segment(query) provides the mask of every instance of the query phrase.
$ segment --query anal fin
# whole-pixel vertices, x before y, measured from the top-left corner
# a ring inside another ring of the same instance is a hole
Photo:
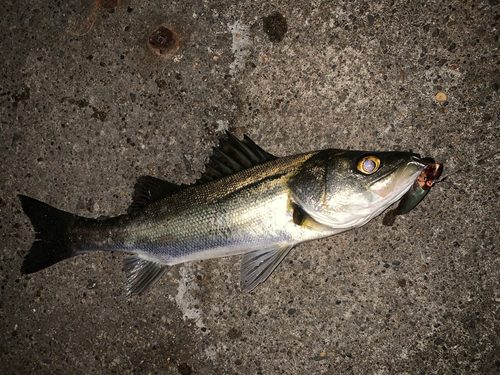
[[[248,292],[252,290],[257,286],[266,280],[269,276],[289,252],[293,245],[286,244],[275,248],[268,248],[251,252],[244,255],[241,262],[240,285],[243,291]]]
[[[141,294],[155,284],[170,267],[170,266],[152,261],[146,260],[136,255],[124,257],[123,264],[127,279],[127,297],[130,297],[134,295]]]

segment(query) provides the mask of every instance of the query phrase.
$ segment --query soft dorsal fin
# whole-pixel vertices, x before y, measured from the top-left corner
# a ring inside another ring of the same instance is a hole
[[[219,145],[214,151],[201,177],[197,182],[197,184],[208,182],[237,172],[267,161],[276,159],[276,156],[268,153],[252,141],[246,134],[241,141],[229,132],[226,132],[227,138],[225,139],[221,138]]]
[[[195,184],[198,185],[221,178],[251,167],[269,160],[274,160],[276,157],[268,153],[258,146],[247,136],[241,141],[229,132],[226,132],[227,139],[220,138],[218,147],[213,149],[213,153],[209,161],[205,166],[205,170]],[[157,201],[170,196],[179,191],[184,189],[190,185],[178,185],[150,176],[141,176],[136,183],[132,203],[127,212],[130,213],[138,211],[150,204]]]
[[[135,212],[152,203],[167,197],[185,188],[188,185],[178,185],[150,176],[141,176],[138,180],[135,186],[135,190],[133,196],[133,200],[127,212],[130,213]]]

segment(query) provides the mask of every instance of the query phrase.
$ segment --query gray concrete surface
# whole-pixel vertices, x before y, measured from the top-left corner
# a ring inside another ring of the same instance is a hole
[[[0,279],[0,367],[5,374],[500,374],[499,155],[500,143],[499,66],[500,1],[253,1],[124,1],[99,11],[92,29],[85,35],[72,35],[93,12],[92,0],[36,0],[29,2],[7,0],[0,3],[0,64],[0,138],[2,165],[0,173],[1,246]],[[239,290],[239,257],[191,263],[175,268],[144,296],[127,300],[120,254],[95,253],[68,260],[36,274],[21,276],[20,264],[35,235],[16,195],[22,193],[83,216],[117,215],[126,211],[136,178],[147,174],[183,184],[195,181],[218,138],[227,128],[239,136],[246,133],[271,153],[282,155],[330,147],[377,150],[410,149],[443,163],[448,180],[436,185],[422,204],[387,228],[380,217],[358,230],[296,247],[266,283],[248,295]],[[156,55],[147,47],[148,34],[163,23],[182,34],[181,47],[166,59]],[[445,92],[447,101],[436,101],[437,92]]]

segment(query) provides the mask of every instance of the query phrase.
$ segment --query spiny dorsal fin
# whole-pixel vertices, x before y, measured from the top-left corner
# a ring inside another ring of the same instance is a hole
[[[201,178],[196,181],[195,185],[201,184],[221,178],[251,167],[269,160],[274,160],[276,157],[268,153],[258,146],[247,136],[241,141],[229,132],[226,132],[227,139],[221,139],[218,147],[213,149],[213,153],[202,174]],[[150,176],[141,176],[136,183],[132,203],[127,212],[132,213],[140,210],[149,204],[170,196],[179,191],[184,189],[190,185],[178,185]]]
[[[206,165],[206,168],[201,177],[197,182],[197,184],[208,182],[237,172],[267,161],[277,159],[274,155],[268,153],[252,141],[246,134],[241,141],[229,132],[226,131],[227,139],[220,139],[219,145],[214,151],[209,161]]]

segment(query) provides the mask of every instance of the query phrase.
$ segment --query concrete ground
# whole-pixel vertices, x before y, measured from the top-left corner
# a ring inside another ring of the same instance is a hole
[[[500,122],[500,1],[262,1],[168,1],[106,0],[82,30],[95,8],[93,0],[36,0],[29,2],[7,0],[0,2],[0,139],[2,166],[0,173],[0,369],[8,374],[500,374],[500,182],[499,178]],[[20,265],[35,236],[29,220],[22,212],[17,194],[32,196],[64,210],[90,217],[122,214],[127,208],[136,178],[147,174],[178,183],[191,183],[199,176],[217,138],[227,130],[250,137],[271,153],[280,156],[330,147],[375,150],[413,150],[444,164],[446,180],[436,186],[417,209],[397,219],[393,226],[384,226],[380,217],[358,230],[297,246],[265,283],[249,294],[239,291],[239,256],[176,266],[144,296],[127,299],[120,253],[93,253],[68,260],[35,274],[21,276]],[[175,32],[160,30],[150,39],[150,34],[162,24]]]

